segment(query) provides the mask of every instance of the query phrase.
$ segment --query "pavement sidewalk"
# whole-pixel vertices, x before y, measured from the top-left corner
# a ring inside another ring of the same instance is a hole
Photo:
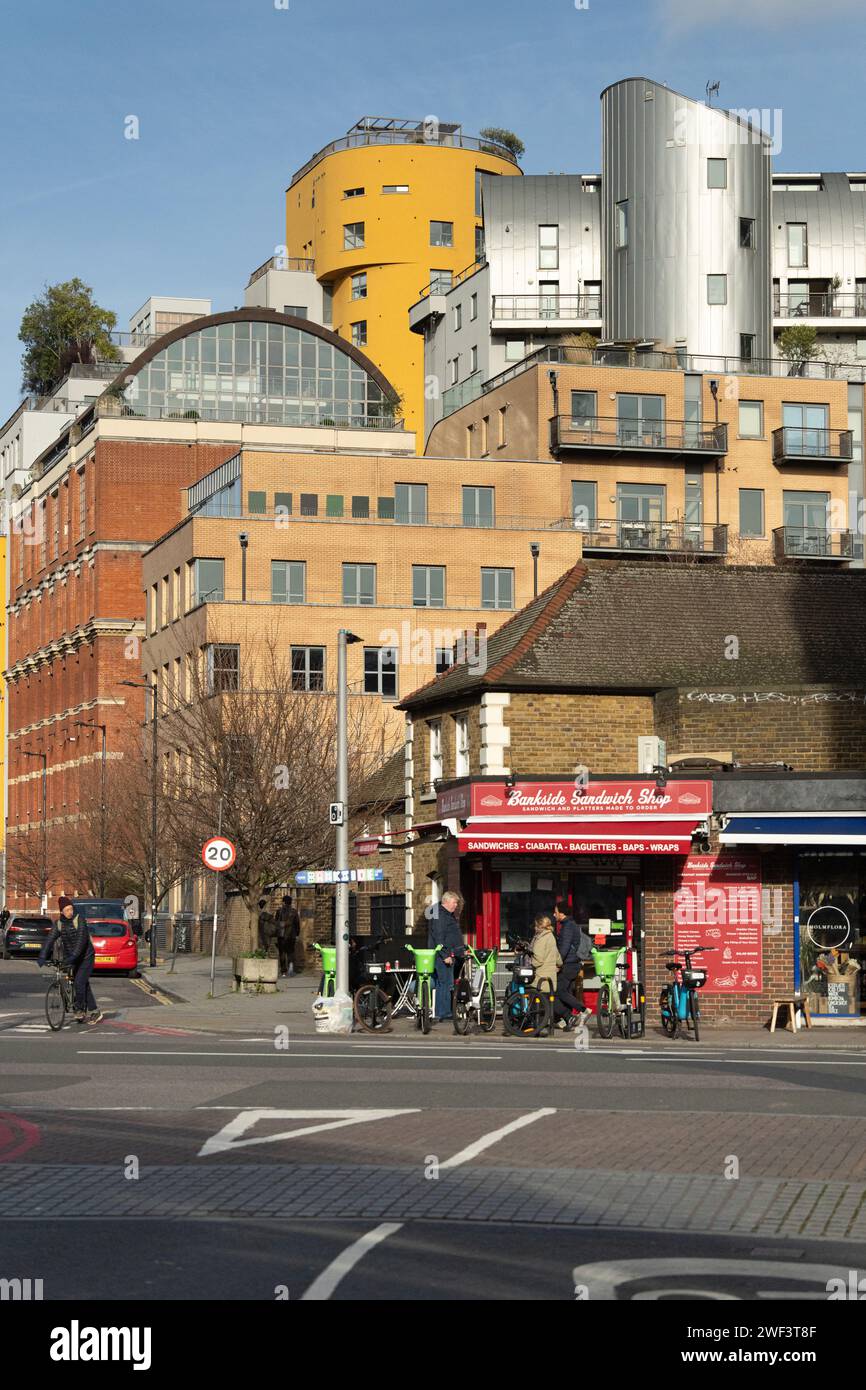
[[[265,1034],[286,1025],[295,1037],[316,1034],[311,1005],[317,993],[319,976],[314,970],[279,981],[277,994],[240,994],[233,990],[232,958],[217,957],[212,998],[209,957],[198,955],[176,956],[173,970],[170,956],[160,961],[155,968],[143,967],[141,973],[145,987],[157,990],[164,1009],[155,1010],[152,1003],[139,1009],[133,1007],[123,1010],[124,1023],[239,1034]],[[780,1029],[771,1035],[766,1027],[707,1024],[702,1027],[702,1039],[709,1047],[795,1049],[799,1052],[842,1048],[860,1052],[866,1049],[866,1028],[821,1025],[794,1034]],[[647,1038],[620,1045],[639,1047],[647,1043],[660,1044],[664,1041],[653,1008],[649,1008]],[[392,1033],[381,1042],[415,1032],[411,1019],[396,1019]],[[456,1041],[450,1023],[430,1033],[429,1043]],[[491,1036],[499,1043],[521,1044],[522,1040],[502,1038],[499,1026]],[[535,1045],[564,1041],[564,1035],[556,1032],[551,1039],[538,1041]],[[674,1047],[695,1045],[688,1039],[668,1044]],[[594,1027],[590,1025],[590,1037],[595,1040]]]

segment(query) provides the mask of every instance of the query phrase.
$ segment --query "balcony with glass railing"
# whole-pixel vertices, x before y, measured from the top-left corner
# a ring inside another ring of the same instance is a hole
[[[626,553],[630,556],[640,555],[719,558],[726,556],[728,527],[722,524],[675,521],[624,520],[617,518],[589,518],[575,520],[575,529],[581,533],[584,555]]]
[[[854,537],[852,532],[812,526],[784,526],[773,530],[773,548],[775,561],[794,560],[834,562],[845,562],[854,558]]]
[[[544,326],[550,322],[560,328],[583,325],[601,327],[601,293],[584,293],[549,295],[494,295],[492,303],[492,328],[504,330],[517,326]]]
[[[847,463],[853,458],[853,435],[851,430],[826,429],[797,426],[783,426],[772,431],[772,453],[774,463]]]
[[[693,421],[669,420],[643,420],[596,417],[561,416],[553,416],[550,421],[551,451],[557,453],[580,451],[615,454],[634,453],[677,455],[694,453],[712,457],[724,455],[727,451],[727,428],[724,424],[708,427]]]
[[[795,321],[806,319],[866,319],[866,293],[842,293],[829,290],[817,292],[790,292],[786,294],[776,293],[774,297],[774,318],[778,320]]]

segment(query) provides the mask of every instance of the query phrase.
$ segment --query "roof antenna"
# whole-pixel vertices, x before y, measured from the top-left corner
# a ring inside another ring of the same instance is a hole
[[[712,98],[719,95],[720,87],[720,81],[712,82],[708,81],[706,87],[707,105],[712,107]]]

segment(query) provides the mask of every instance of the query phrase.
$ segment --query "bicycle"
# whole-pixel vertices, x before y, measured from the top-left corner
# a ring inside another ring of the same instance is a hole
[[[464,1037],[474,1025],[484,1032],[493,1031],[496,1019],[496,1000],[493,979],[497,961],[496,949],[476,949],[469,945],[466,950],[460,972],[455,984],[453,1000],[453,1021],[455,1033]]]
[[[385,967],[381,962],[370,960],[365,965],[363,973],[367,978],[355,992],[353,1004],[355,1018],[362,1029],[369,1032],[390,1031],[392,1007],[392,996],[382,988],[382,981],[386,974]],[[377,944],[361,948],[363,952],[374,951]]]
[[[517,942],[513,944],[517,954],[511,968],[512,980],[506,989],[503,1001],[503,1023],[506,1035],[539,1037],[549,1028],[552,1014],[551,1001],[548,993],[533,985],[535,970],[531,962],[531,945],[527,942]]]
[[[416,1025],[425,1035],[430,1032],[432,1008],[432,978],[434,974],[436,956],[443,948],[441,944],[431,949],[415,948],[407,943],[406,949],[414,956],[417,982],[415,1015]]]
[[[52,1031],[58,1031],[62,1029],[67,1013],[73,1013],[75,1008],[73,980],[72,972],[66,965],[54,963],[54,978],[48,986],[45,999],[45,1009],[47,1021]]]
[[[602,981],[598,996],[596,1018],[599,1037],[606,1040],[612,1036],[615,1018],[622,1037],[627,1040],[631,1035],[632,991],[629,987],[626,1000],[622,1001],[616,976],[617,969],[625,955],[626,947],[607,950],[592,949],[592,958],[597,977]]]
[[[319,952],[322,971],[319,986],[319,993],[323,998],[333,997],[336,991],[336,946],[323,946],[319,942],[314,942],[312,947]]]
[[[669,984],[662,987],[660,998],[661,1019],[663,1032],[673,1039],[679,1035],[683,1024],[692,1029],[696,1043],[700,1038],[700,1012],[698,992],[706,983],[707,971],[692,967],[692,955],[712,951],[718,948],[698,945],[683,951],[681,960],[674,947],[671,951],[673,959],[666,962],[666,968],[672,972],[673,977]]]

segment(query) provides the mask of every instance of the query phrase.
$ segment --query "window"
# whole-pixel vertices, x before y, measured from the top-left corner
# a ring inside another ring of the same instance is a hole
[[[408,194],[410,190],[409,185],[382,185],[382,195]]]
[[[787,239],[788,261],[789,267],[807,267],[808,260],[807,223],[787,223]]]
[[[618,436],[620,444],[661,447],[665,437],[664,421],[665,409],[665,397],[657,395],[620,394],[617,398]]]
[[[431,294],[443,294],[452,288],[453,276],[453,272],[449,269],[442,269],[432,268],[430,271],[430,290]]]
[[[559,225],[538,225],[538,265],[540,269],[557,269],[559,265]]]
[[[571,394],[571,429],[594,429],[597,413],[597,396],[595,391],[573,390]]]
[[[328,326],[333,324],[333,285],[324,281],[322,285],[322,319],[323,325]]]
[[[484,456],[489,452],[489,416],[484,416],[481,421],[481,455]]]
[[[354,223],[344,224],[344,249],[359,249],[365,247],[365,225],[363,221]]]
[[[455,731],[455,777],[468,776],[470,771],[468,716],[465,714],[455,715],[454,721]]]
[[[300,516],[318,516],[318,496],[315,494],[307,494],[301,493],[300,498]]]
[[[739,217],[739,245],[741,249],[755,249],[755,222],[753,218]]]
[[[754,401],[740,400],[739,407],[738,434],[741,438],[763,438],[763,401]]]
[[[325,648],[321,646],[291,646],[291,682],[293,691],[324,691]]]
[[[364,187],[355,187],[353,188],[345,189],[343,194],[344,198],[350,198],[364,195],[365,190]]]
[[[470,349],[470,374],[474,374],[478,369],[478,347],[474,344]]]
[[[290,516],[292,513],[293,499],[291,493],[279,492],[274,494],[275,508],[275,514],[277,517]]]
[[[300,318],[308,318],[308,308],[304,305],[283,305],[283,312],[288,315]]]
[[[364,647],[364,693],[377,694],[384,698],[392,699],[397,697],[397,683],[396,650],[392,648],[382,648]]]
[[[506,447],[507,439],[507,422],[506,418],[507,412],[507,406],[499,407],[498,416],[498,448]]]
[[[494,527],[495,507],[494,503],[495,491],[494,487],[465,485],[462,489],[462,510],[464,526],[490,528]]]
[[[348,606],[374,606],[376,601],[376,568],[375,564],[351,563],[344,563],[342,567],[342,581],[343,603]]]
[[[449,367],[449,379],[451,385],[456,385],[459,380],[459,355],[450,360]]]
[[[783,525],[792,533],[785,538],[786,552],[801,551],[805,553],[819,553],[826,544],[830,494],[825,492],[787,491],[783,491]]]
[[[760,489],[740,488],[739,493],[739,529],[741,537],[746,538],[764,537],[764,491]]]
[[[856,338],[856,358],[861,361],[866,359],[866,339],[862,338]]]
[[[708,274],[707,279],[707,304],[712,305],[723,305],[727,303],[727,276],[723,274]]]
[[[395,515],[394,498],[380,497],[377,500],[377,515],[379,520],[393,520]]]
[[[364,519],[369,518],[370,512],[369,497],[365,496],[353,496],[351,503],[351,514],[353,518],[360,519]]]
[[[477,292],[470,295],[470,320],[476,320],[478,315],[478,297]]]
[[[740,359],[744,362],[752,362],[754,358],[755,339],[755,335],[751,334],[739,334],[740,348]]]
[[[367,343],[367,320],[353,322],[351,325],[351,341],[354,347],[365,347]]]
[[[80,539],[84,537],[86,529],[86,470],[82,469],[78,474],[79,484],[79,491],[78,504],[79,510],[78,523],[78,538]]]
[[[727,185],[727,160],[723,158],[707,158],[707,187],[713,189],[725,189]]]
[[[592,529],[595,525],[597,514],[597,485],[594,481],[572,480],[572,504],[573,524],[576,529],[585,530]]]
[[[214,644],[207,647],[207,686],[209,694],[239,691],[239,646],[234,644]]]
[[[326,516],[338,518],[344,516],[344,499],[342,495],[326,495]]]
[[[306,567],[305,562],[297,562],[276,560],[271,562],[271,601],[275,603],[301,604],[305,603],[305,589]]]
[[[445,606],[445,581],[446,571],[444,566],[412,565],[412,602],[414,607],[436,607],[441,608]]]
[[[523,339],[507,338],[505,342],[505,361],[518,361],[523,359],[525,355],[525,342]]]
[[[629,208],[628,199],[616,203],[615,226],[615,249],[623,249],[628,247],[629,241]]]
[[[481,567],[481,607],[487,609],[512,609],[514,604],[514,569]]]
[[[452,648],[435,648],[435,670],[437,676],[442,674],[453,666],[454,662],[454,652]]]
[[[430,245],[441,247],[453,247],[453,222],[430,220]]]
[[[617,483],[617,521],[624,523],[654,523],[664,521],[666,512],[666,489],[664,485],[645,483]],[[636,536],[634,530],[630,528],[628,532],[623,531],[623,538]]]
[[[555,319],[559,317],[559,281],[539,281],[539,317],[547,319]]]
[[[484,260],[485,256],[485,251],[484,228],[481,226],[476,226],[475,230],[474,245],[474,256],[475,262],[480,262]]]
[[[367,295],[367,272],[355,274],[351,278],[351,296],[352,300],[366,299]]]
[[[200,558],[192,562],[193,577],[192,592],[192,606],[207,602],[224,602],[224,559]]]
[[[427,520],[427,484],[414,484],[396,483],[395,488],[395,519],[397,523],[404,524],[425,525]]]
[[[484,170],[476,168],[475,173],[475,216],[479,218],[483,216],[483,180]]]
[[[459,331],[462,327],[462,304],[457,304],[453,306],[453,331]]]
[[[430,790],[435,790],[435,784],[443,775],[442,728],[440,719],[428,722],[429,738],[429,776]]]
[[[248,494],[248,514],[262,514],[266,513],[267,495],[264,491],[250,491]]]
[[[830,447],[830,437],[827,432],[828,406],[821,404],[783,403],[782,414],[782,423],[785,431],[784,440],[785,447],[793,454],[818,457],[828,454]]]

